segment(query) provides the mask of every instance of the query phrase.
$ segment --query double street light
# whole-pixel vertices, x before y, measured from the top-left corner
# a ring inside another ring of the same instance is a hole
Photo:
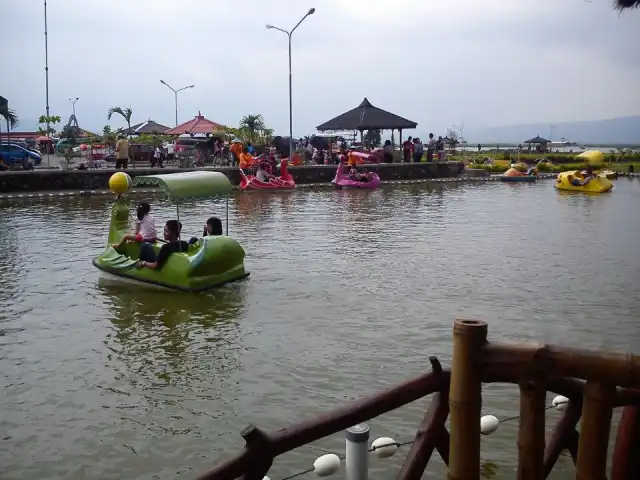
[[[179,92],[186,89],[194,88],[195,86],[196,85],[191,85],[187,86],[177,89],[175,89],[166,82],[164,80],[160,80],[160,82],[166,86],[171,90],[174,92],[175,102],[175,121],[176,127],[178,124],[178,92]]]
[[[269,24],[265,25],[267,29],[277,30],[284,33],[288,36],[288,49],[289,71],[289,144],[289,160],[292,161],[293,151],[293,130],[292,107],[292,47],[291,43],[292,35],[294,32],[307,17],[315,13],[315,8],[311,8],[290,31]]]

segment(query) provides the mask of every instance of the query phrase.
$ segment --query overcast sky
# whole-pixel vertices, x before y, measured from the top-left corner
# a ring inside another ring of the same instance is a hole
[[[418,135],[441,131],[464,120],[467,130],[490,125],[593,119],[640,114],[640,11],[615,12],[609,0],[400,0],[317,0],[306,3],[299,0],[48,0],[50,111],[67,119],[72,110],[69,98],[81,97],[75,106],[81,126],[96,131],[107,123],[107,111],[111,106],[133,107],[134,123],[151,119],[174,126],[174,94],[158,81],[162,78],[176,88],[195,83],[195,88],[179,93],[179,122],[186,121],[201,111],[208,119],[235,127],[243,115],[260,112],[278,135],[288,133],[287,37],[283,33],[264,28],[267,23],[290,29],[311,6],[317,9],[293,35],[294,136],[312,133],[317,125],[358,105],[365,96],[376,106],[418,122]],[[27,127],[45,111],[43,0],[0,0],[0,16],[4,33],[0,55],[0,95],[6,96]],[[116,128],[123,123],[117,118],[110,123]]]

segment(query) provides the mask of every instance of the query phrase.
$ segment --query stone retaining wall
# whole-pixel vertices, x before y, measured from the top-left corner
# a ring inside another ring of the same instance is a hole
[[[0,193],[25,192],[38,192],[54,190],[73,190],[82,191],[107,189],[108,181],[115,169],[102,170],[67,171],[57,170],[16,171],[0,172]],[[362,170],[377,172],[383,181],[457,177],[464,169],[462,164],[457,162],[440,163],[380,164],[362,166]],[[297,184],[324,183],[330,182],[334,178],[336,166],[306,165],[289,168]],[[159,169],[139,168],[135,169],[130,168],[126,171],[133,177],[139,175],[164,174],[188,171],[188,169],[175,169],[169,168]],[[206,168],[206,170],[219,171],[225,174],[235,186],[241,182],[238,168],[222,167],[224,168]]]

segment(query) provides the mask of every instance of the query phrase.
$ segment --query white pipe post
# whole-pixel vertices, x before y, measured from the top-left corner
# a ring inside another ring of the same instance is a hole
[[[346,456],[345,460],[346,468],[346,480],[368,480],[368,442],[370,435],[370,428],[365,424],[359,424],[346,429]]]

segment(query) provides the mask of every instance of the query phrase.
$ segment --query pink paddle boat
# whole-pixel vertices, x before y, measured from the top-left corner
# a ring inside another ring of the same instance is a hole
[[[353,178],[347,173],[345,171],[346,166],[341,163],[338,167],[336,174],[332,182],[339,188],[359,188],[374,189],[380,187],[380,179],[377,173],[373,172],[369,172],[357,175],[359,178],[366,177],[367,180],[357,180]]]
[[[280,162],[280,176],[271,178],[268,182],[264,182],[252,175],[246,175],[242,169],[240,169],[241,178],[240,187],[243,190],[252,190],[259,189],[276,190],[274,189],[287,190],[294,189],[296,186],[293,178],[287,169],[288,161],[285,159]]]

